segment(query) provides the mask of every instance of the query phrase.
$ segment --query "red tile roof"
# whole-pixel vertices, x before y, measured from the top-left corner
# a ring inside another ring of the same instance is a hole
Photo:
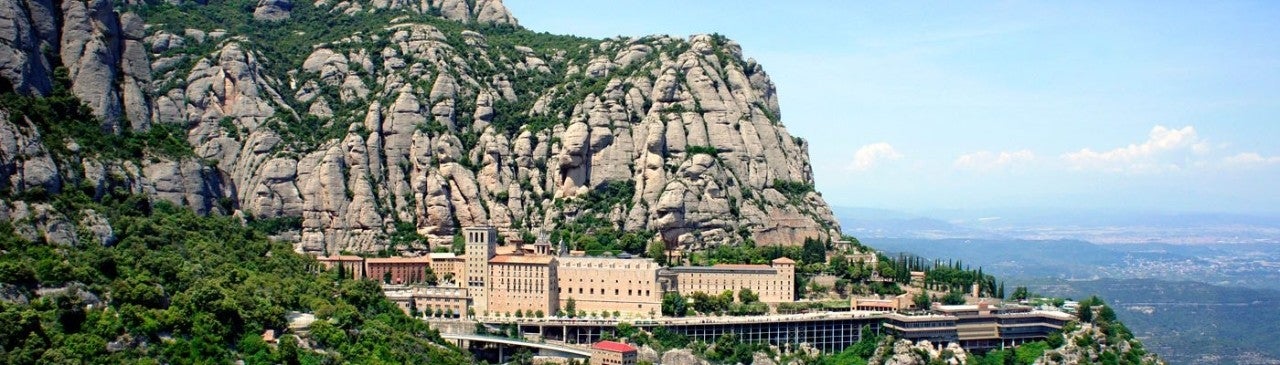
[[[766,265],[746,264],[717,264],[710,266],[714,268],[731,269],[771,269],[771,267]]]
[[[788,264],[793,264],[797,263],[793,260],[786,257],[782,257],[772,260],[773,263]]]
[[[382,264],[414,263],[428,263],[432,260],[428,257],[422,256],[424,257],[399,257],[377,258],[369,258],[365,260],[367,264],[373,265]]]
[[[488,261],[492,264],[526,264],[545,265],[550,263],[554,258],[553,256],[545,255],[496,255]]]
[[[606,351],[622,353],[638,351],[635,347],[628,344],[618,342],[610,341],[601,341],[596,343],[591,347],[594,349],[604,350]]]
[[[335,256],[318,256],[315,258],[319,261],[359,261],[365,259],[359,256],[349,255],[339,255]]]

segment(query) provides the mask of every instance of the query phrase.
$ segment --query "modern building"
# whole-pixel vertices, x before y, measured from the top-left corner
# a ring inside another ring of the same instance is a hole
[[[637,362],[637,356],[638,352],[637,348],[631,345],[623,343],[611,341],[601,341],[592,345],[591,350],[590,365],[635,365]]]
[[[1014,346],[1047,338],[1049,334],[1060,329],[1073,318],[1070,314],[1058,311],[1043,311],[1020,305],[1008,305],[993,307],[984,302],[974,305],[934,305],[932,313],[924,314],[890,313],[885,316],[884,328],[897,337],[914,341],[927,340],[934,342],[955,342],[967,349],[987,349]]]

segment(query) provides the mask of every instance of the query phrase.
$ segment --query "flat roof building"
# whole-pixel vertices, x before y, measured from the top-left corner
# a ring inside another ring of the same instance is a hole
[[[885,318],[884,328],[897,337],[914,341],[927,340],[934,342],[955,342],[967,349],[986,349],[1013,346],[1046,338],[1051,333],[1060,329],[1074,317],[1060,311],[1042,311],[1018,305],[991,306],[984,302],[975,305],[935,305],[931,314],[888,313]]]

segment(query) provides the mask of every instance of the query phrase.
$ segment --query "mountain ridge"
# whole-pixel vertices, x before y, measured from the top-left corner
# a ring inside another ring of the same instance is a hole
[[[158,126],[178,126],[178,133],[191,147],[190,155],[166,156],[151,152],[130,160],[112,159],[60,145],[91,144],[72,135],[61,141],[43,141],[37,128],[23,126],[24,113],[13,110],[0,138],[3,188],[17,194],[37,187],[53,194],[68,186],[86,185],[97,192],[120,188],[211,213],[242,215],[249,219],[302,219],[294,238],[303,252],[423,251],[450,243],[458,226],[495,225],[511,240],[539,230],[644,231],[676,248],[698,249],[750,240],[760,244],[798,244],[807,238],[826,239],[839,236],[839,225],[814,185],[805,140],[790,136],[781,122],[774,85],[757,62],[743,58],[740,46],[721,36],[615,38],[602,40],[534,33],[523,29],[499,1],[286,3],[277,1],[130,3],[117,10],[104,0],[62,1],[62,16],[41,11],[54,5],[46,0],[0,0],[15,16],[0,22],[6,50],[23,56],[0,66],[7,88],[30,95],[48,95],[56,87],[55,74],[65,68],[71,94],[84,100],[107,134],[142,134]],[[419,237],[396,247],[389,238],[406,228]],[[328,27],[314,27],[316,19],[327,20]]]

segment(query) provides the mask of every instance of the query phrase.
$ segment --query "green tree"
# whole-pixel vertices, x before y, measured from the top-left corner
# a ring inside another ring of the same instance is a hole
[[[1025,300],[1030,298],[1030,294],[1027,288],[1023,286],[1017,286],[1014,291],[1011,298],[1013,300]]]
[[[576,301],[573,297],[569,297],[566,302],[565,308],[564,309],[567,313],[570,318],[576,318],[578,311],[577,313]]]
[[[424,268],[424,282],[429,285],[436,286],[434,285],[439,285],[439,281],[436,274],[432,268],[429,265]]]
[[[665,244],[659,240],[650,242],[646,251],[647,256],[659,264],[665,266],[667,262]]]
[[[801,259],[805,264],[822,263],[826,263],[826,246],[822,241],[810,238],[806,238],[802,247],[803,252]]]
[[[849,260],[845,255],[841,253],[833,254],[828,261],[828,266],[834,274],[841,276],[847,275],[849,270]]]
[[[299,350],[296,336],[288,335],[280,337],[278,347],[279,361],[288,365],[297,365],[301,363],[300,360]]]
[[[747,304],[759,302],[759,295],[753,292],[751,289],[743,287],[739,290],[738,294],[738,298],[741,303]]]
[[[950,305],[959,305],[965,303],[964,294],[958,291],[953,291],[946,294],[943,298],[943,304]]]
[[[685,298],[676,292],[669,292],[664,294],[661,307],[662,315],[666,316],[683,317],[687,315],[687,303]]]
[[[1114,310],[1110,306],[1103,304],[1100,309],[1098,315],[1098,319],[1108,322],[1115,322],[1117,318]]]
[[[533,354],[527,348],[521,347],[512,356],[509,361],[510,364],[525,365],[529,365],[533,364]]]
[[[916,308],[924,310],[930,309],[932,300],[929,296],[925,291],[922,291],[914,297],[913,300]]]
[[[1035,342],[1027,343],[1017,347],[1014,351],[1016,360],[1018,364],[1023,364],[1028,365],[1032,364],[1048,350],[1048,345],[1042,341],[1037,341]]]

